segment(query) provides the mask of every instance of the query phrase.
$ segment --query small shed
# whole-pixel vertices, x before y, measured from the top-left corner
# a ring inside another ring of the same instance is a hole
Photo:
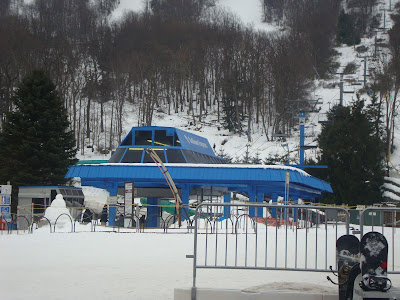
[[[364,215],[364,226],[381,226],[384,224],[383,219],[383,212],[377,211],[370,211]],[[351,224],[360,225],[360,218],[361,210],[350,210],[350,222]]]

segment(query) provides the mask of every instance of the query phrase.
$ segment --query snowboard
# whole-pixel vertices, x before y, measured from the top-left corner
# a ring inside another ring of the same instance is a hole
[[[348,279],[347,289],[346,294],[344,299],[348,299],[352,300],[353,299],[354,285],[356,281],[356,279],[361,272],[359,263],[356,263],[351,269],[349,272]]]
[[[379,291],[387,291],[391,287],[391,283],[387,276],[387,268],[388,244],[386,239],[380,232],[369,232],[363,236],[360,243],[360,262],[362,278],[360,285],[363,290],[368,291],[374,290]]]
[[[346,296],[349,285],[350,284],[349,277],[350,272],[355,265],[359,263],[360,253],[360,244],[359,240],[356,236],[352,235],[343,235],[337,240],[336,245],[336,252],[338,271],[339,298],[339,300],[349,300]]]

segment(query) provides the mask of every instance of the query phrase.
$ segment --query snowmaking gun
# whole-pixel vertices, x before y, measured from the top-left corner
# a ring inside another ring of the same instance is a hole
[[[187,210],[184,206],[182,201],[175,184],[173,180],[163,162],[159,156],[157,154],[152,148],[146,148],[145,150],[146,152],[152,159],[158,167],[162,173],[166,180],[171,191],[172,191],[175,201],[176,213],[177,211],[179,222],[179,227],[181,227],[181,220],[180,216],[182,208],[186,216],[187,220],[189,220],[189,214]]]

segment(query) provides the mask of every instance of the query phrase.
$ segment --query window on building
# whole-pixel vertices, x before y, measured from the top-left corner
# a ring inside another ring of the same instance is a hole
[[[167,155],[168,163],[186,163],[185,159],[180,149],[167,149],[165,150]]]
[[[121,159],[121,158],[124,153],[126,149],[127,148],[118,148],[113,154],[109,160],[109,163],[119,163]]]
[[[164,151],[163,149],[157,150],[158,149],[153,149],[160,158],[164,163],[166,162],[165,157]],[[150,155],[145,152],[144,156],[143,163],[152,163],[154,162],[152,158],[151,159]]]
[[[136,131],[135,132],[135,145],[152,145],[152,131],[138,130]]]
[[[72,198],[64,198],[65,202],[67,207],[73,207],[73,202],[72,204],[73,200]]]
[[[197,163],[201,162],[199,158],[199,154],[195,152],[191,151],[191,153],[194,159],[194,162]]]
[[[226,163],[223,159],[205,154],[200,153],[188,150],[183,150],[183,152],[189,164],[190,163],[196,163],[209,164]]]
[[[40,215],[44,214],[46,206],[45,205],[45,199],[43,198],[32,198],[33,210],[33,214],[36,215]]]
[[[53,201],[55,199],[57,195],[57,191],[54,189],[52,189],[50,193],[50,196]]]
[[[173,146],[176,146],[181,147],[181,145],[180,141],[176,132],[175,131],[174,138],[174,142]]]
[[[129,132],[129,133],[121,145],[126,146],[132,146],[132,132]]]
[[[188,150],[183,150],[183,152],[185,156],[188,163],[197,163],[196,157],[194,155],[192,151]]]
[[[174,142],[173,139],[173,135],[168,136],[167,131],[165,130],[155,130],[155,134],[154,143],[155,146],[172,146]]]
[[[201,159],[202,163],[208,164],[212,164],[213,162],[211,156],[203,154],[201,154]]]
[[[140,163],[142,158],[143,149],[128,149],[125,154],[121,161],[123,163]]]

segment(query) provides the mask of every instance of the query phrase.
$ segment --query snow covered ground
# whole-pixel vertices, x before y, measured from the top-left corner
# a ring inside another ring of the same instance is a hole
[[[55,230],[51,230],[46,222],[39,223],[39,227],[34,226],[31,234],[23,230],[14,231],[10,234],[0,230],[1,260],[0,284],[2,299],[116,299],[174,299],[174,288],[191,288],[193,277],[193,261],[185,256],[194,253],[194,234],[187,231],[185,221],[181,229],[173,228],[164,233],[162,229],[145,229],[144,233],[132,228],[115,228],[97,225],[77,223],[73,233],[69,217],[63,216],[58,219],[58,215],[65,212],[65,205],[61,205],[63,196],[59,195],[45,214],[51,221],[58,220]],[[316,226],[306,229],[304,221],[300,221],[298,230],[290,226],[282,226],[278,228],[257,223],[256,235],[249,219],[239,218],[237,235],[233,234],[233,223],[228,219],[212,226],[219,234],[204,234],[212,232],[203,220],[199,220],[199,233],[197,241],[197,265],[218,266],[235,266],[288,268],[327,269],[330,265],[335,266],[335,245],[337,238],[345,233],[345,227],[342,223]],[[236,289],[251,291],[271,288],[283,290],[297,291],[305,287],[313,292],[337,293],[337,286],[331,284],[325,277],[331,273],[292,271],[264,270],[244,270],[198,269],[196,287],[201,288]],[[400,240],[400,229],[383,228],[389,247],[388,270],[400,270],[400,245],[392,242]],[[400,287],[400,275],[389,275],[394,287]],[[370,231],[374,228],[366,227],[365,232]],[[382,232],[382,227],[373,229]]]
[[[48,227],[43,227],[30,234],[0,234],[1,258],[0,286],[2,299],[164,299],[173,299],[174,288],[187,288],[192,286],[193,265],[192,260],[184,257],[188,254],[193,254],[193,235],[182,233],[140,233],[135,230],[124,230],[125,233],[105,232],[50,233]],[[199,270],[197,276],[197,286],[206,288],[250,289],[268,284],[286,285],[288,289],[312,283],[327,291],[335,292],[337,287],[326,281],[326,273],[282,271],[218,270]],[[400,287],[400,275],[390,275],[394,286]],[[79,225],[78,230],[90,230],[90,225]],[[283,263],[283,255],[279,255],[279,264]],[[400,230],[396,231],[396,239],[400,238]],[[284,235],[284,229],[280,229],[279,235]],[[233,251],[229,260],[234,259]],[[211,255],[208,262],[214,261]],[[260,233],[265,229],[259,227]],[[314,260],[310,259],[310,267]],[[210,240],[216,237],[212,235]]]

